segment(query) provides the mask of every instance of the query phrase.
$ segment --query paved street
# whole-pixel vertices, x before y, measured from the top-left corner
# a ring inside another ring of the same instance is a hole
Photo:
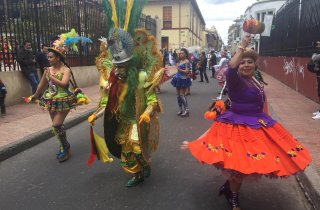
[[[89,125],[85,122],[67,130],[67,133],[72,146],[72,158],[68,161],[61,164],[55,160],[58,144],[54,137],[0,163],[0,210],[23,209],[113,209],[121,210],[126,209],[134,210],[138,209],[155,210],[204,210],[215,209],[219,210],[230,209],[224,198],[217,196],[218,189],[225,179],[214,167],[200,164],[187,152],[183,152],[178,147],[183,140],[191,140],[199,136],[209,127],[210,123],[203,118],[203,113],[207,110],[212,98],[217,96],[218,86],[212,79],[210,84],[194,82],[192,88],[191,95],[188,100],[191,112],[189,118],[181,118],[176,116],[177,109],[175,91],[169,82],[162,86],[160,95],[164,108],[164,112],[161,116],[161,141],[158,151],[153,155],[152,166],[152,175],[143,184],[131,189],[123,187],[130,176],[121,171],[118,159],[112,163],[104,164],[96,161],[91,168],[85,164],[89,154]],[[284,209],[297,210],[307,210],[311,209],[295,178],[291,177],[287,179],[251,181],[245,182],[241,191],[240,200],[242,209],[249,210],[280,210]],[[101,119],[94,128],[102,135],[102,123]]]

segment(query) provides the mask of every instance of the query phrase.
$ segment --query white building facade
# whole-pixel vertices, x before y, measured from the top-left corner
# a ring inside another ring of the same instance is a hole
[[[258,20],[264,23],[266,15],[274,15],[282,6],[286,1],[284,0],[261,0],[254,3],[246,9],[241,25],[241,29],[238,38],[237,36],[233,42],[234,44],[239,45],[244,32],[242,29],[242,24],[245,19],[248,19],[253,18]],[[260,34],[257,34],[253,37],[252,42],[250,47],[252,47],[259,52],[260,40]],[[234,21],[237,22],[239,21]]]

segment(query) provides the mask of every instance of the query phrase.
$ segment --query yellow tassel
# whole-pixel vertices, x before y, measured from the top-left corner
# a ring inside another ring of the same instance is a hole
[[[112,20],[114,23],[114,27],[117,28],[119,27],[117,16],[116,8],[115,3],[115,1],[113,0],[109,0],[110,4],[112,8]]]
[[[104,163],[107,162],[112,162],[113,160],[113,158],[109,157],[108,152],[109,154],[109,151],[105,142],[105,140],[93,131],[94,140],[99,154],[100,160],[100,161]]]
[[[132,7],[133,5],[133,0],[127,0],[127,4],[126,13],[125,19],[124,30],[127,31],[130,19]]]

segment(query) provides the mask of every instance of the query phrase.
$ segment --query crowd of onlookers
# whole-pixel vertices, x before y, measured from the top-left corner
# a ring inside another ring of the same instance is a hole
[[[206,72],[208,69],[211,74],[210,78],[216,78],[220,68],[227,65],[228,61],[230,58],[230,54],[227,50],[219,51],[212,50],[208,52],[204,51],[200,52],[197,50],[192,51],[194,52],[189,52],[188,58],[191,64],[190,69],[190,77],[194,80],[196,79],[196,75],[200,76],[200,82],[204,82],[204,79],[209,84],[209,80]],[[160,51],[163,56],[163,68],[167,65],[171,66],[175,66],[179,61],[179,55],[176,50],[168,50],[164,48],[160,50]]]
[[[27,79],[30,84],[32,89],[32,93],[36,93],[35,92],[39,84],[39,79],[37,69],[38,67],[40,70],[41,75],[43,74],[44,70],[45,67],[49,67],[49,62],[47,57],[48,51],[48,46],[44,44],[42,46],[42,50],[34,55],[32,48],[32,44],[30,40],[26,40],[22,43],[24,44],[18,50],[16,57],[16,61],[19,63],[23,76]],[[0,79],[0,98],[1,116],[4,116],[6,114],[5,103],[5,99],[7,92],[7,90],[5,84],[1,81],[1,77]]]

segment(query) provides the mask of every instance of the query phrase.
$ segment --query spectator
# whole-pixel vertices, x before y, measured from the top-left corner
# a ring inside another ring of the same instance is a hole
[[[1,116],[5,116],[6,114],[5,99],[7,92],[6,87],[2,81],[1,80],[0,78],[0,102],[1,112]]]
[[[23,46],[18,53],[17,60],[19,63],[23,74],[29,82],[32,88],[32,93],[34,94],[36,90],[39,83],[39,79],[37,73],[36,67],[35,64],[36,62],[35,57],[32,51],[31,42],[27,40],[26,39],[23,43]]]
[[[36,54],[36,62],[37,62],[40,69],[41,75],[43,75],[44,71],[44,70],[46,67],[50,67],[50,66],[47,55],[48,55],[48,46],[44,44],[43,43],[41,51]]]
[[[175,61],[176,64],[178,61],[178,56],[176,52],[176,50],[174,50],[172,56]]]
[[[315,54],[312,55],[312,58],[311,63],[308,64],[307,67],[309,71],[316,74],[317,82],[317,94],[319,98],[319,102],[320,100],[320,54],[315,53]],[[315,116],[311,117],[315,120],[320,120],[320,109],[312,114]],[[319,48],[320,48],[320,42],[316,42],[316,47]]]
[[[204,76],[207,83],[209,83],[209,81],[206,73],[207,63],[207,59],[204,51],[203,51],[200,56],[200,60],[198,64],[197,65],[198,70],[199,68],[200,74],[200,81],[198,82],[203,82],[203,76]]]
[[[209,68],[211,70],[212,74],[211,78],[214,78],[215,73],[215,69],[214,66],[217,65],[217,59],[214,51],[213,49],[210,53]]]

